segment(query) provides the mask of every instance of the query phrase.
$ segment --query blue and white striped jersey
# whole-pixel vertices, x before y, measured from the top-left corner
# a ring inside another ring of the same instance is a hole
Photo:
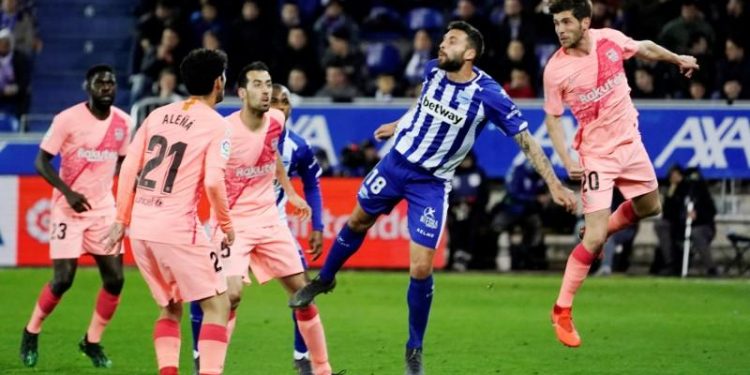
[[[444,70],[438,68],[436,60],[431,60],[425,66],[423,86],[417,105],[404,115],[398,123],[393,151],[400,153],[409,161],[431,172],[437,177],[444,179],[451,179],[457,167],[472,147],[477,137],[488,122],[493,122],[505,135],[512,136],[526,129],[528,125],[518,108],[500,85],[490,76],[478,68],[474,67],[476,76],[473,80],[463,83],[456,83],[449,80]]]
[[[297,176],[301,178],[303,183],[304,197],[311,208],[312,214],[311,218],[312,222],[312,227],[314,231],[323,231],[323,223],[322,196],[321,194],[319,179],[322,172],[314,156],[314,153],[311,147],[304,138],[290,130],[285,126],[282,134],[279,138],[278,150],[281,156],[285,171],[290,178]],[[277,198],[277,204],[282,222],[286,224],[287,217],[286,212],[286,204],[288,199],[280,184],[275,180],[274,187]]]

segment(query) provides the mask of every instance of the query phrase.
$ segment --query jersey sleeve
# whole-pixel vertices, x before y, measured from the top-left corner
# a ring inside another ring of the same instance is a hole
[[[495,83],[484,88],[483,92],[484,98],[483,102],[488,120],[497,126],[506,136],[513,136],[528,128],[528,123],[517,106],[499,85]]]
[[[53,155],[58,154],[68,135],[67,123],[62,116],[58,115],[54,117],[54,118],[40,145],[41,149]]]
[[[543,106],[545,113],[555,116],[561,116],[564,112],[564,106],[561,88],[558,84],[553,70],[548,63],[548,65],[545,69],[543,78],[544,100]]]
[[[133,121],[131,117],[125,114],[124,119],[125,121],[127,126],[125,132],[126,132],[125,136],[126,142],[123,142],[123,143],[118,153],[121,156],[125,156],[127,153],[129,144],[131,139],[133,128]]]
[[[621,47],[623,51],[623,58],[628,59],[634,56],[637,52],[639,47],[638,42],[624,34],[621,31],[607,28],[608,29],[601,29],[604,33],[604,37],[611,40]]]
[[[302,180],[305,199],[310,206],[312,211],[312,226],[314,231],[321,231],[324,229],[323,222],[323,216],[322,197],[319,180],[322,172],[316,160],[310,145],[305,142],[297,149],[299,156],[296,171]]]
[[[125,158],[122,163],[118,180],[116,206],[117,208],[116,221],[128,227],[131,218],[137,175],[142,167],[146,145],[146,121],[144,124],[136,133],[135,137],[128,147]]]
[[[227,195],[225,183],[225,169],[231,152],[230,129],[228,124],[222,129],[217,129],[208,147],[204,167],[205,172],[204,185],[205,190],[212,209],[223,232],[226,233],[232,229],[232,224],[230,219]]]

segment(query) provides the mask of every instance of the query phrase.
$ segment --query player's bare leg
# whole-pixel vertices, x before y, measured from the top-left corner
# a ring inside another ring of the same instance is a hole
[[[641,220],[649,217],[661,214],[661,203],[659,193],[657,189],[621,203],[619,207],[608,217],[607,236],[608,236]],[[583,238],[587,226],[583,226],[579,234],[579,238]]]
[[[311,304],[316,296],[322,293],[327,293],[333,290],[336,284],[335,279],[336,274],[347,260],[358,250],[367,232],[374,224],[377,218],[366,213],[358,203],[357,203],[346,225],[342,228],[333,244],[319,275],[303,288],[299,290],[290,298],[289,306],[293,308],[299,308]]]
[[[331,375],[332,369],[328,357],[324,328],[316,306],[313,303],[302,307],[295,308],[294,312],[298,326],[310,353],[310,360],[312,363],[312,370],[311,374],[320,375]],[[291,299],[296,292],[304,288],[308,283],[305,272],[285,277],[280,279],[282,285],[289,295]],[[309,374],[309,372],[303,372],[307,369],[298,367],[301,374]]]
[[[34,367],[38,361],[38,336],[41,331],[43,322],[46,317],[50,315],[64,294],[72,285],[77,268],[77,258],[71,259],[53,259],[53,279],[43,287],[34,309],[31,317],[23,332],[20,353],[20,357],[25,366],[30,367]]]
[[[653,190],[653,191],[639,196],[632,199],[633,203],[633,208],[636,214],[639,219],[643,219],[649,217],[659,215],[661,212],[661,202],[658,190]]]
[[[228,297],[230,306],[227,324],[227,339],[230,340],[236,324],[236,310],[241,302],[244,284],[241,276],[229,276],[227,279],[227,284],[228,288],[226,293]]]
[[[586,230],[582,242],[576,246],[568,259],[559,295],[551,315],[553,325],[558,339],[565,345],[571,347],[577,347],[581,345],[581,340],[572,321],[572,305],[574,296],[586,277],[591,265],[601,251],[607,236],[608,219],[610,215],[610,209],[606,209],[585,214]]]
[[[422,358],[423,341],[427,326],[434,290],[434,284],[432,276],[433,270],[433,261],[435,250],[418,244],[412,240],[410,244],[410,283],[407,295],[407,299],[409,310],[409,338],[406,345],[405,362],[405,375],[424,375],[424,368]]]
[[[124,285],[123,264],[123,259],[122,255],[113,256],[93,255],[96,261],[99,269],[102,280],[102,288],[98,295],[96,305],[89,328],[79,344],[79,350],[84,354],[90,358],[94,367],[105,368],[111,367],[112,363],[105,353],[100,343],[104,330],[112,318],[119,304],[120,298],[120,294]]]

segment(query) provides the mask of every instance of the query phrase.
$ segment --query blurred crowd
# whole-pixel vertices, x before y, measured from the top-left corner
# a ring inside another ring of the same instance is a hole
[[[3,0],[0,4],[0,128],[4,129],[17,130],[19,117],[27,112],[30,100],[30,86],[33,57],[43,46],[37,33],[36,22],[33,13],[33,5],[32,1],[10,0]]]
[[[548,57],[559,47],[546,0],[139,0],[134,7],[134,38],[130,67],[131,104],[144,97],[180,98],[184,95],[177,70],[182,57],[191,49],[199,46],[224,50],[231,56],[228,77],[231,87],[240,68],[251,61],[262,60],[272,67],[274,81],[287,85],[295,96],[329,98],[335,101],[349,101],[356,97],[371,97],[386,103],[395,97],[414,97],[419,94],[423,68],[426,62],[435,57],[444,26],[451,20],[465,20],[477,27],[485,36],[486,52],[478,65],[501,83],[513,98],[538,98],[542,96],[541,77]],[[682,79],[674,66],[633,60],[627,63],[627,72],[635,98],[720,99],[730,102],[740,99],[750,99],[750,58],[745,55],[750,37],[750,18],[745,0],[593,0],[593,27],[614,27],[637,39],[651,39],[677,52],[697,56],[701,71],[689,80]],[[15,119],[28,111],[34,56],[43,47],[35,22],[33,0],[2,0],[0,10],[0,123],[5,115]]]
[[[275,81],[286,84],[295,95],[327,97],[337,101],[347,101],[360,95],[387,101],[394,97],[418,95],[424,63],[435,57],[444,26],[451,20],[465,20],[477,27],[485,36],[486,52],[479,65],[503,85],[513,98],[534,98],[542,96],[541,77],[546,60],[559,47],[546,0],[346,0],[142,0],[137,9],[138,25],[132,57],[133,100],[152,95],[167,96],[179,94],[179,81],[175,71],[183,55],[193,47],[220,48],[228,52],[230,59],[229,79],[231,84],[240,68],[251,61],[261,60],[271,65]],[[750,98],[750,61],[744,54],[750,35],[750,22],[745,0],[594,0],[592,27],[614,27],[637,39],[651,39],[679,53],[696,55],[702,68],[690,81],[682,79],[675,67],[630,60],[627,69],[635,98],[724,99],[730,101]]]

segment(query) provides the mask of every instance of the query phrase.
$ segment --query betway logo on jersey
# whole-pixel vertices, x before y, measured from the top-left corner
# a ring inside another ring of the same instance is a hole
[[[118,154],[115,152],[108,150],[101,150],[85,149],[81,148],[77,150],[77,155],[79,158],[87,160],[89,162],[101,162],[108,161],[117,160]]]
[[[610,92],[617,86],[621,84],[626,81],[626,77],[624,72],[620,72],[606,81],[601,85],[589,91],[584,94],[579,95],[579,102],[584,103],[594,102],[599,100],[605,96]]]
[[[693,157],[687,162],[687,166],[697,166],[703,168],[729,168],[727,159],[726,151],[732,149],[742,151],[745,157],[745,166],[735,166],[735,168],[745,167],[750,169],[750,118],[729,116],[723,117],[719,122],[717,118],[710,116],[691,116],[686,118],[683,124],[654,162],[657,168],[668,166],[673,162],[673,155],[681,150],[693,151]]]
[[[460,125],[465,119],[465,117],[456,112],[454,109],[445,106],[441,103],[427,97],[423,97],[421,104],[425,111],[431,115],[440,119],[453,125]]]
[[[271,173],[272,170],[276,163],[271,163],[261,166],[256,166],[244,168],[239,168],[235,169],[234,173],[236,177],[245,178],[253,178]]]

